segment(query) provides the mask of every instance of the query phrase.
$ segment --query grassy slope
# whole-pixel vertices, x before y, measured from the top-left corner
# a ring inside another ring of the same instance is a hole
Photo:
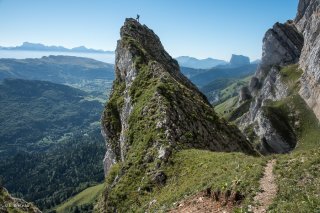
[[[291,92],[287,98],[280,101],[269,103],[267,107],[279,112],[284,113],[284,117],[294,130],[298,140],[295,150],[289,154],[281,155],[274,155],[273,157],[277,158],[277,164],[274,170],[279,188],[278,194],[270,208],[270,212],[315,212],[320,211],[320,127],[319,122],[314,114],[298,93],[299,89],[299,81],[302,71],[298,69],[298,65],[291,65],[281,69],[282,80],[288,85]],[[236,108],[237,99],[231,98],[215,107],[215,110],[221,115],[228,117],[232,111]]]
[[[174,202],[178,201],[186,197],[194,194],[209,187],[214,190],[220,190],[223,192],[227,190],[238,191],[247,197],[246,198],[245,203],[250,203],[253,196],[258,189],[259,184],[258,181],[261,177],[263,168],[265,164],[265,160],[261,158],[248,156],[241,153],[218,153],[207,151],[190,149],[192,150],[184,150],[174,155],[173,164],[167,168],[167,173],[169,177],[169,181],[165,187],[155,191],[151,194],[150,198],[157,200],[154,206],[151,206],[151,211],[170,208]]]
[[[234,97],[238,95],[239,93],[239,88],[241,88],[243,86],[247,85],[252,77],[252,75],[251,75],[244,78],[238,80],[222,90],[221,90],[220,94],[221,96],[220,101],[223,102],[228,99],[232,97]]]
[[[143,212],[147,211],[154,212],[164,211],[174,207],[175,203],[187,197],[195,194],[210,187],[215,191],[220,189],[223,193],[228,190],[237,191],[246,196],[242,207],[244,211],[252,201],[253,197],[259,188],[259,180],[262,176],[264,166],[266,162],[265,158],[254,157],[239,153],[221,153],[202,150],[190,149],[178,152],[174,155],[165,170],[167,177],[167,184],[163,187],[156,187],[154,191],[148,193],[136,191],[136,203],[131,205],[118,207],[119,212],[125,212],[126,208],[134,212]],[[119,166],[114,165],[106,182],[113,180],[119,171]],[[157,201],[151,206],[150,201]]]
[[[290,212],[316,212],[320,211],[320,136],[320,127],[319,122],[314,114],[298,94],[299,86],[297,81],[301,73],[296,66],[290,66],[281,70],[284,82],[287,82],[291,89],[292,93],[288,98],[278,105],[280,107],[285,107],[294,106],[292,111],[295,113],[295,122],[298,122],[296,129],[298,140],[296,149],[290,154],[277,156],[278,162],[274,171],[276,175],[279,188],[278,194],[274,202],[270,208],[270,211],[275,212],[281,212],[285,211]]]
[[[71,207],[79,206],[89,204],[89,205],[92,204],[93,205],[101,194],[104,188],[105,184],[100,184],[95,186],[94,186],[86,189],[81,192],[73,197],[69,199],[65,202],[57,207],[56,209],[57,213],[65,213],[70,212]]]
[[[242,79],[238,80],[220,91],[220,102],[215,106],[215,110],[219,115],[225,117],[223,118],[229,119],[232,115],[232,114],[237,108],[239,89],[240,87],[248,84],[252,76],[249,76]]]
[[[162,92],[167,99],[163,100],[163,104],[170,104],[172,94],[180,94],[185,97],[192,98],[195,104],[200,104],[203,100],[190,91],[183,88],[183,85],[178,84],[165,74],[161,79],[153,78],[149,68],[152,64],[152,61],[147,64],[140,63],[145,59],[137,57],[133,63],[140,68],[139,74],[132,85],[130,91],[135,107],[129,119],[129,126],[131,126],[127,133],[131,146],[127,154],[127,159],[124,165],[114,165],[109,173],[107,180],[107,187],[110,186],[117,175],[121,176],[117,183],[108,194],[107,200],[110,212],[114,211],[113,206],[116,206],[118,212],[126,212],[130,209],[133,212],[144,212],[149,209],[153,212],[157,209],[166,209],[171,208],[172,203],[181,200],[184,195],[192,195],[211,186],[215,190],[227,191],[227,189],[238,190],[246,196],[247,203],[258,189],[258,181],[261,177],[265,160],[238,153],[221,153],[190,149],[177,152],[171,157],[169,162],[164,166],[157,160],[148,164],[143,163],[145,156],[150,155],[150,156],[157,155],[158,150],[148,145],[156,141],[166,144],[164,133],[156,129],[155,124],[150,118],[157,119],[161,115],[155,101],[150,101],[153,97],[156,90]],[[155,185],[145,173],[147,171],[151,171],[159,164],[167,177],[167,183],[164,187]],[[116,115],[111,110],[122,104],[121,95],[119,99],[115,95],[108,101],[109,117],[111,121],[116,120]],[[218,119],[212,109],[203,109],[208,111],[210,119]],[[96,211],[100,212],[105,210],[103,202],[98,202],[101,204],[96,207]],[[154,206],[148,206],[152,200],[157,200]],[[136,45],[133,39],[128,38],[128,42]],[[116,122],[111,123],[115,127],[119,127]],[[115,89],[116,93],[122,89]],[[151,110],[143,110],[147,108]]]

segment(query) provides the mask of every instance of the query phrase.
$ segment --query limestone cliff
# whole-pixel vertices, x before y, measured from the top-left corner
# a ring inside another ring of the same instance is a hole
[[[295,23],[298,29],[303,35],[305,41],[305,45],[303,46],[301,56],[299,60],[300,67],[302,68],[304,72],[301,81],[301,85],[300,94],[304,99],[311,109],[312,108],[318,119],[320,120],[320,0],[300,0],[298,8],[298,12],[295,19]]]
[[[3,213],[17,212],[26,213],[41,213],[41,211],[32,204],[25,201],[24,200],[12,197],[4,187],[0,186],[0,212]]]
[[[320,10],[320,0],[300,0],[299,2],[297,15],[294,21],[289,21],[284,24],[276,23],[273,28],[267,31],[263,40],[263,48],[262,61],[255,75],[252,79],[248,87],[242,89],[242,94],[239,98],[240,102],[240,108],[243,103],[251,102],[249,110],[237,120],[245,133],[252,132],[256,135],[260,144],[260,151],[267,153],[273,152],[280,153],[287,152],[295,148],[297,141],[296,135],[299,129],[296,125],[300,121],[296,121],[290,124],[280,119],[279,115],[273,116],[267,113],[270,102],[283,101],[289,97],[293,91],[292,84],[296,84],[300,95],[320,120],[320,18],[319,14]],[[291,64],[297,64],[303,70],[293,69],[288,69],[292,72],[280,73],[284,68]],[[301,77],[299,74],[297,82],[284,82],[285,76],[294,76],[298,73],[303,73]],[[293,106],[291,106],[291,117],[295,117],[296,113]]]
[[[296,142],[296,138],[293,130],[290,125],[279,120],[275,121],[275,116],[271,116],[266,106],[270,101],[278,101],[288,96],[289,92],[288,87],[281,79],[280,71],[281,67],[298,62],[303,44],[303,38],[292,21],[289,21],[284,24],[277,23],[270,29],[266,33],[263,39],[262,56],[262,60],[255,75],[252,79],[248,87],[241,89],[246,92],[240,96],[240,104],[250,102],[249,110],[240,118],[238,120],[242,130],[247,133],[250,128],[250,132],[254,131],[254,132],[260,142],[259,148],[262,153],[284,153],[294,149]],[[288,131],[290,134],[283,135],[283,131]],[[252,97],[251,99],[247,97]]]
[[[115,70],[116,78],[110,98],[106,106],[102,119],[103,130],[107,139],[107,152],[104,160],[105,172],[109,173],[110,166],[116,162],[121,162],[121,173],[111,181],[105,197],[112,197],[113,192],[126,183],[125,195],[129,190],[150,191],[153,187],[165,184],[166,175],[163,170],[170,159],[171,154],[182,149],[193,148],[227,152],[236,151],[248,153],[253,153],[254,151],[251,145],[236,127],[219,118],[206,98],[180,71],[178,64],[164,49],[157,35],[146,26],[133,19],[126,19],[120,33],[121,37],[117,44]],[[117,204],[112,203],[112,199],[107,199],[109,208]],[[131,181],[127,182],[129,177]]]

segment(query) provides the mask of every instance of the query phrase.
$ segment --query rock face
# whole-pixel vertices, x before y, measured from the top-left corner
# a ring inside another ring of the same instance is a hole
[[[250,60],[249,57],[241,55],[238,55],[232,54],[232,56],[230,60],[230,64],[234,66],[239,66],[246,65],[250,64]]]
[[[299,62],[301,68],[303,69],[304,73],[301,79],[301,85],[300,94],[309,106],[311,108],[312,108],[318,119],[320,120],[320,58],[320,0],[299,0],[298,12],[295,19],[295,23],[298,29],[303,35],[305,43],[302,50],[301,56]]]
[[[279,69],[283,66],[298,62],[303,44],[303,38],[291,20],[284,24],[276,23],[273,27],[267,31],[263,39],[263,47],[262,60],[255,75],[250,82],[249,87],[244,87],[242,96],[240,96],[240,101],[247,100],[251,95],[252,97],[250,107],[248,112],[243,115],[238,121],[243,131],[248,131],[248,129],[252,129],[258,137],[260,141],[260,151],[263,153],[284,153],[294,149],[296,142],[296,138],[290,126],[284,123],[278,124],[282,121],[276,118],[277,116],[271,114],[270,110],[266,106],[269,101],[278,101],[288,96],[288,86],[282,82]],[[290,137],[287,136],[283,137],[283,127],[289,132]]]
[[[41,211],[32,204],[25,201],[21,199],[15,198],[12,197],[4,187],[0,186],[0,212],[3,213],[15,212],[32,213],[41,213]]]
[[[261,140],[261,151],[266,153],[275,152],[287,152],[294,148],[296,142],[295,133],[289,125],[282,123],[281,126],[286,129],[287,135],[281,135],[281,130],[274,125],[275,116],[266,113],[265,107],[269,101],[277,101],[282,100],[289,95],[288,85],[282,81],[278,70],[287,65],[299,63],[299,67],[304,71],[300,79],[300,87],[299,94],[313,111],[320,121],[320,22],[320,0],[300,0],[299,2],[297,15],[294,21],[289,21],[284,24],[276,23],[273,28],[267,31],[263,40],[263,51],[261,63],[255,75],[252,79],[249,86],[250,95],[253,96],[249,110],[238,120],[244,131],[250,127]],[[248,90],[244,88],[246,97],[249,97]]]
[[[252,146],[235,126],[218,117],[204,95],[181,73],[177,62],[165,51],[157,35],[146,26],[139,23],[133,19],[126,19],[120,33],[122,38],[117,43],[115,70],[116,77],[111,95],[102,117],[103,130],[107,138],[107,152],[105,158],[105,174],[109,172],[110,166],[115,162],[121,162],[122,168],[121,176],[115,179],[107,194],[112,193],[113,187],[120,183],[124,182],[139,191],[143,190],[150,191],[153,185],[165,185],[166,177],[163,169],[173,153],[183,149],[192,148],[205,149],[215,151],[240,151],[248,153],[254,153]],[[129,183],[125,182],[130,177],[133,181]],[[112,202],[107,205],[112,206]],[[137,183],[133,182],[138,179]]]

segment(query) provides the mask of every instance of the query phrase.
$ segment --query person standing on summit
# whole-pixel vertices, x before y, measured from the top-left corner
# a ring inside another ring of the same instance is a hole
[[[140,15],[138,13],[136,19],[139,23],[139,21]]]

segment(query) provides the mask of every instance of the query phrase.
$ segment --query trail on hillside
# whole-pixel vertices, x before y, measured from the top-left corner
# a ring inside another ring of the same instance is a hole
[[[253,212],[256,213],[263,213],[267,212],[268,206],[271,204],[277,193],[277,186],[275,182],[275,177],[273,173],[273,168],[276,163],[275,159],[268,161],[267,165],[266,165],[264,174],[260,181],[260,185],[261,191],[254,198],[254,202],[258,204],[253,208]]]

